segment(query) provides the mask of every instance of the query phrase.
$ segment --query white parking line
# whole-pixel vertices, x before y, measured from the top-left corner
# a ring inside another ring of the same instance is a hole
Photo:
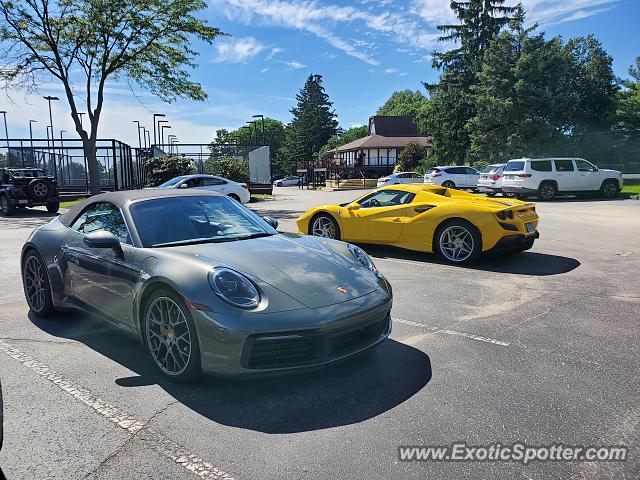
[[[451,329],[435,327],[412,321],[393,317],[393,322],[417,327],[428,330],[436,334],[443,334],[463,337],[469,339],[497,345],[507,347],[511,344],[509,342],[470,333],[456,331]]]
[[[107,402],[94,394],[88,389],[77,384],[58,373],[45,364],[37,361],[27,354],[19,350],[12,345],[0,340],[0,351],[19,362],[79,401],[92,409],[101,416],[109,420],[160,454],[171,459],[180,466],[202,478],[211,478],[229,480],[233,480],[232,476],[208,463],[175,442],[169,439],[162,434],[147,428],[146,423],[116,406]]]

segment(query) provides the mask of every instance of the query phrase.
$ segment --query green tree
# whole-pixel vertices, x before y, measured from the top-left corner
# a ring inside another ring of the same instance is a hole
[[[331,150],[366,136],[368,132],[368,126],[363,125],[361,126],[353,127],[347,130],[338,133],[330,138],[327,142],[320,150],[320,157],[324,157]]]
[[[465,126],[468,120],[474,116],[474,105],[472,97],[472,87],[478,83],[477,75],[482,65],[484,54],[489,47],[491,40],[510,20],[509,15],[515,11],[514,7],[505,6],[506,0],[469,0],[464,2],[452,1],[450,6],[459,20],[458,24],[441,25],[437,27],[444,34],[439,39],[444,42],[456,42],[456,48],[443,52],[435,52],[433,58],[433,66],[443,71],[440,80],[437,84],[425,84],[430,94],[430,98],[426,116],[426,130],[434,137],[433,150],[434,157],[443,163],[454,163],[462,164],[467,156],[470,140]]]
[[[571,62],[571,69],[567,77],[570,81],[571,103],[571,109],[568,113],[571,119],[571,125],[572,133],[577,134],[608,130],[615,120],[615,98],[619,87],[612,69],[612,57],[605,51],[600,42],[591,36],[570,39],[566,45],[567,54]]]
[[[212,156],[204,162],[204,171],[209,174],[221,176],[237,182],[249,183],[249,172],[248,161],[242,157],[231,157],[227,156],[221,157]]]
[[[629,68],[629,74],[631,78],[622,82],[624,89],[620,91],[618,95],[616,116],[617,118],[617,127],[623,129],[632,130],[636,130],[640,129],[640,57],[636,57],[636,65]]]
[[[377,115],[398,116],[412,116],[416,122],[418,129],[421,134],[426,134],[426,118],[428,102],[427,98],[420,92],[407,89],[408,90],[396,91],[390,97],[377,111]]]
[[[409,142],[402,150],[399,155],[394,171],[398,172],[401,171],[414,171],[418,166],[426,161],[428,154],[428,148],[423,146],[416,142]]]
[[[177,176],[186,175],[195,173],[190,161],[188,158],[182,156],[164,155],[165,156],[151,157],[146,162],[146,187],[155,187]]]
[[[337,133],[337,123],[331,102],[322,84],[322,76],[313,74],[308,77],[302,90],[296,95],[297,105],[291,111],[293,118],[286,131],[285,155],[293,162],[309,160],[315,157],[321,148],[331,137]]]
[[[170,102],[178,98],[204,100],[207,96],[199,83],[190,80],[190,73],[194,70],[196,53],[189,45],[192,37],[210,44],[221,32],[196,16],[197,12],[206,8],[208,4],[203,0],[18,0],[0,0],[0,42],[3,65],[0,75],[6,82],[26,88],[35,88],[42,74],[52,76],[63,85],[76,130],[82,139],[87,160],[92,194],[100,192],[99,165],[96,156],[96,142],[99,124],[104,104],[106,81],[128,78],[165,101]],[[88,121],[82,126],[78,112],[86,109]],[[86,92],[80,97],[83,88]]]
[[[542,34],[531,36],[535,27],[524,29],[524,13],[519,6],[510,25],[510,30],[495,37],[485,54],[482,67],[478,75],[478,84],[471,89],[475,113],[465,126],[470,139],[470,161],[500,161],[524,155],[542,154],[545,149],[552,150],[564,140],[564,134],[569,124],[568,112],[571,108],[571,87],[568,77],[571,70],[571,62],[559,36],[546,42]]]

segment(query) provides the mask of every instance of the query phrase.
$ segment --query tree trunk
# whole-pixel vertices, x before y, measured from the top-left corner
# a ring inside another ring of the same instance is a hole
[[[89,178],[89,184],[90,194],[93,195],[101,193],[100,168],[97,158],[96,151],[96,138],[87,138],[83,140],[84,151],[87,161],[87,167]]]

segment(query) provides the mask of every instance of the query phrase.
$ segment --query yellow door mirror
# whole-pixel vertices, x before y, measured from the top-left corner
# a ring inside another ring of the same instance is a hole
[[[349,203],[346,208],[349,210],[357,210],[361,208],[361,207],[359,204],[355,203]]]

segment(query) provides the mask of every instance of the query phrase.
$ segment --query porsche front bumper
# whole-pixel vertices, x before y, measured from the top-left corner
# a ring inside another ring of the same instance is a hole
[[[306,309],[258,315],[252,329],[240,328],[211,312],[193,312],[199,337],[203,371],[211,373],[230,375],[284,371],[320,366],[352,356],[379,343],[389,336],[392,327],[390,313],[392,302],[392,295],[382,288],[371,293],[345,302],[316,309]]]

